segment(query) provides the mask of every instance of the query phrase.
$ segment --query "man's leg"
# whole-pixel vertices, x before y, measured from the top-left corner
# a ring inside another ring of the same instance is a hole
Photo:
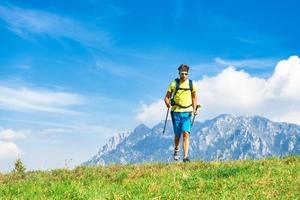
[[[184,112],[186,113],[182,113],[182,125],[183,141],[183,149],[184,153],[183,162],[188,162],[189,160],[188,156],[189,144],[189,139],[191,128],[191,113],[189,112]]]
[[[179,150],[180,136],[175,136],[174,142],[175,144],[174,155],[174,159],[176,162],[179,158]]]
[[[180,137],[181,136],[175,136],[174,142],[175,144],[175,149],[179,149]]]
[[[183,144],[184,158],[187,158],[189,145],[189,133],[187,132],[183,132]]]
[[[179,158],[179,147],[181,132],[180,122],[180,118],[179,113],[173,112],[171,112],[171,115],[173,124],[174,134],[175,134],[174,143],[175,148],[174,149],[174,160],[176,160],[176,162]]]

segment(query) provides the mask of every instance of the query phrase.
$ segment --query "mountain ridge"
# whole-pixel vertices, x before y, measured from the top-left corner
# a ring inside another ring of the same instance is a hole
[[[294,154],[300,154],[300,126],[295,124],[291,124],[284,122],[274,122],[264,117],[256,115],[254,116],[235,116],[228,114],[222,114],[214,118],[201,122],[195,121],[194,125],[191,130],[189,155],[192,159],[201,160],[226,160],[249,159],[258,159],[270,156],[278,156]],[[161,162],[168,162],[172,161],[173,148],[173,140],[174,136],[171,121],[167,122],[165,134],[162,133],[164,124],[162,120],[161,122],[150,128],[143,124],[139,124],[132,132],[124,135],[112,137],[107,143],[100,148],[98,153],[89,160],[84,163],[84,165],[106,165],[114,163],[128,164],[129,163],[139,163],[156,161]]]

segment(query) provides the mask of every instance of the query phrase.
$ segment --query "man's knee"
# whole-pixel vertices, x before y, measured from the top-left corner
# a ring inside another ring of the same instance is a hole
[[[184,139],[188,139],[189,137],[189,132],[183,132],[183,137]]]

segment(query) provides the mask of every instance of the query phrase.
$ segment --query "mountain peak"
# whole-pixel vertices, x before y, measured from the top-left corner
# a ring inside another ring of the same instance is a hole
[[[211,120],[217,122],[222,122],[227,121],[225,122],[232,121],[235,119],[236,119],[236,117],[232,115],[228,114],[221,114],[216,117]]]
[[[212,120],[216,121],[214,120],[220,120],[231,119],[235,118],[235,116],[230,114],[221,114],[212,119]]]
[[[140,124],[135,128],[133,132],[140,132],[142,130],[149,130],[151,129],[144,124],[142,123]]]

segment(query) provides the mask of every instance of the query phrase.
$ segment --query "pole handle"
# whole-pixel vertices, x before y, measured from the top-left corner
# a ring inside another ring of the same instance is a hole
[[[201,108],[201,105],[199,103],[196,107],[196,111],[199,109],[197,108]],[[196,115],[194,115],[193,118],[191,126],[192,128],[194,121]]]

